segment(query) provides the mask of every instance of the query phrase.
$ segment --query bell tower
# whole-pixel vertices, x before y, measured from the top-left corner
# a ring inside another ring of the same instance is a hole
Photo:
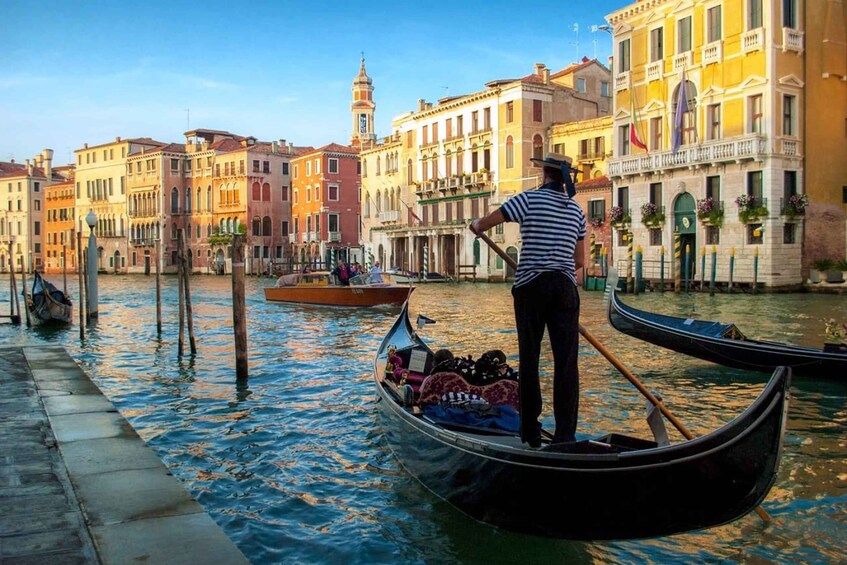
[[[351,145],[355,147],[364,148],[370,147],[376,143],[376,137],[374,129],[374,118],[375,104],[373,100],[373,87],[371,78],[366,74],[364,54],[362,54],[360,70],[352,85],[353,100],[351,104],[351,109],[353,124],[351,140]]]

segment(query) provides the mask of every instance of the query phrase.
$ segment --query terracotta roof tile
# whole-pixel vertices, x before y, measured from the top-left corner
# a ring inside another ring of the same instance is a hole
[[[612,183],[610,179],[605,175],[599,177],[580,182],[576,184],[576,189],[587,189],[594,188],[611,187]]]

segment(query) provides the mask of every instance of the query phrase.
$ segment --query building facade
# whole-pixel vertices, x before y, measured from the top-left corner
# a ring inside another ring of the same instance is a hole
[[[46,187],[44,208],[45,216],[44,224],[45,232],[45,258],[43,266],[44,272],[50,274],[76,271],[78,267],[76,210],[75,206],[73,169],[69,167],[66,171],[67,179]]]
[[[801,2],[797,0],[645,0],[630,5],[606,17],[614,29],[614,146],[609,168],[617,211],[615,241],[619,258],[625,249],[627,233],[644,251],[645,263],[657,262],[663,249],[670,252],[678,241],[681,257],[669,265],[684,278],[702,276],[698,258],[707,248],[718,253],[717,280],[727,281],[731,254],[735,256],[734,282],[757,280],[771,287],[793,287],[803,283],[809,262],[817,253],[844,253],[844,180],[847,176],[845,160],[845,137],[831,119],[809,105],[815,100],[845,99],[845,10],[841,2]],[[843,126],[845,108],[837,109]],[[805,193],[811,203],[804,209]]]

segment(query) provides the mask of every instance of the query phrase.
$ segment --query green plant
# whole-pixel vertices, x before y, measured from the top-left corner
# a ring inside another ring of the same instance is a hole
[[[835,268],[842,271],[847,271],[847,259],[841,259],[836,263]]]
[[[754,206],[750,207],[739,209],[739,220],[743,223],[752,223],[763,217],[768,216],[769,210],[764,206]]]
[[[835,265],[834,261],[830,259],[816,259],[812,264],[812,269],[822,272],[828,271],[834,269]]]
[[[710,197],[703,200],[698,201],[697,206],[697,215],[700,220],[713,226],[721,227],[723,222],[724,212],[722,204]]]

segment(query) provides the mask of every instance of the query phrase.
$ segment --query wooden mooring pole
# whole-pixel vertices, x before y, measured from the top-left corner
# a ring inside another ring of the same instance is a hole
[[[233,307],[233,320],[235,343],[236,367],[236,376],[238,380],[248,379],[247,346],[246,317],[245,313],[244,272],[245,268],[244,261],[243,236],[238,234],[233,236],[232,245],[232,285]]]
[[[25,313],[26,317],[26,321],[27,327],[31,327],[32,325],[29,308],[26,302],[27,300],[27,289],[26,270],[26,266],[22,260],[22,286],[23,292]]]
[[[156,315],[157,335],[161,336],[162,330],[161,294],[160,265],[160,259],[161,241],[157,238],[155,246],[155,269],[156,291]]]
[[[63,291],[67,296],[67,269],[66,254],[67,246],[63,244],[62,253],[63,275]]]
[[[178,331],[178,356],[181,357],[184,351],[184,332],[185,310],[185,303],[183,279],[184,273],[183,271],[182,250],[181,244],[183,229],[178,229],[177,260],[178,299],[179,310],[178,315],[179,330]]]
[[[14,269],[13,242],[10,241],[9,246],[9,258],[10,280],[10,320],[15,324],[21,324],[20,305],[17,292],[17,286]]]
[[[178,239],[180,263],[182,271],[182,283],[184,287],[184,291],[185,309],[190,351],[192,355],[196,355],[196,342],[193,327],[193,310],[191,301],[190,284],[190,275],[189,264],[187,259],[184,232],[183,230],[179,230],[179,241]]]

